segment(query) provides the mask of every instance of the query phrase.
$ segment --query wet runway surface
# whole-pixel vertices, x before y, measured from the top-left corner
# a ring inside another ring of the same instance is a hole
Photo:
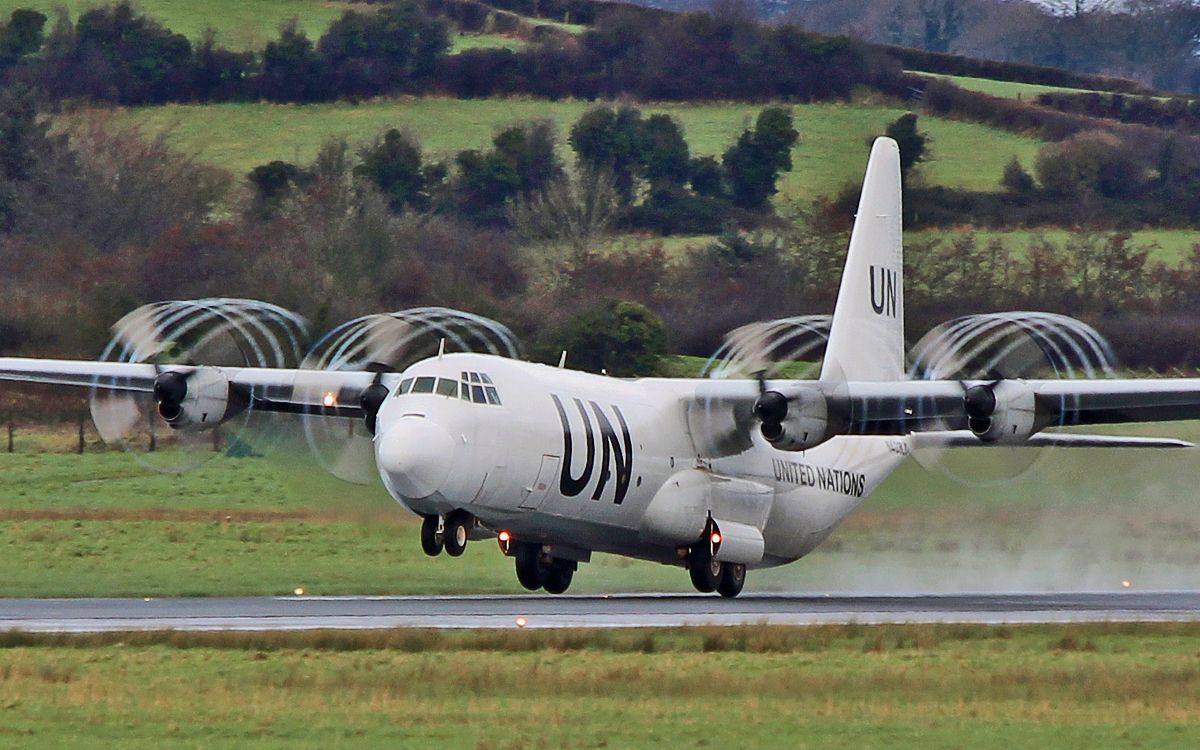
[[[45,632],[91,632],[133,630],[285,630],[331,628],[494,628],[531,627],[644,627],[755,624],[799,625],[837,623],[1046,623],[1112,621],[1200,621],[1200,592],[1117,592],[1099,593],[923,595],[897,596],[750,594],[731,600],[701,595],[655,594],[592,596],[311,597],[127,599],[0,599],[0,631],[14,629]]]

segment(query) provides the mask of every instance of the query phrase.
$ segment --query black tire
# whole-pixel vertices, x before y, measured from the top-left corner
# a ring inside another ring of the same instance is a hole
[[[528,590],[535,591],[545,586],[547,575],[547,570],[541,559],[542,554],[541,545],[527,542],[517,542],[514,556],[517,577],[522,586]]]
[[[736,597],[742,590],[746,577],[746,567],[742,564],[725,563],[716,589],[722,597],[731,598]]]
[[[721,579],[724,567],[722,563],[713,559],[707,544],[701,543],[694,547],[689,559],[689,574],[693,585],[700,593],[711,593],[715,591]]]
[[[551,594],[563,594],[569,587],[573,578],[574,569],[569,561],[557,560],[549,569],[546,573],[544,587],[547,592]]]
[[[470,516],[460,511],[452,514],[446,519],[444,530],[444,545],[446,553],[453,557],[461,556],[465,550],[470,530]]]
[[[437,515],[426,515],[423,520],[421,530],[421,546],[425,554],[431,557],[436,557],[444,550],[444,541],[441,533],[437,532],[440,519]]]

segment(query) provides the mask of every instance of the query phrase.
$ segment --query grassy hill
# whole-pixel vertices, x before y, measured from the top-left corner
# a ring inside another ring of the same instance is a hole
[[[257,165],[276,159],[302,163],[312,158],[322,140],[336,135],[363,142],[392,126],[413,132],[429,154],[450,158],[457,150],[486,146],[496,129],[513,122],[538,118],[553,119],[564,141],[569,128],[593,103],[578,101],[554,102],[518,99],[490,100],[459,100],[446,98],[382,99],[361,104],[278,105],[268,104],[175,105],[128,110],[119,114],[119,121],[143,126],[147,133],[167,132],[172,145],[242,176]],[[781,201],[807,201],[836,192],[844,183],[860,179],[867,152],[866,142],[906,110],[892,104],[866,102],[795,105],[793,109],[801,139],[793,154],[794,169],[781,180]],[[1004,165],[1014,156],[1030,166],[1041,142],[983,126],[923,116],[920,125],[932,136],[935,159],[923,167],[926,180],[933,184],[979,189],[995,188]],[[639,104],[645,113],[665,112],[679,118],[694,154],[721,154],[762,107],[754,104]]]
[[[348,9],[369,10],[372,4],[344,0],[226,0],[139,0],[136,4],[138,9],[175,31],[195,40],[209,27],[217,31],[217,42],[234,50],[259,49],[269,40],[276,37],[280,24],[291,18],[296,18],[301,28],[314,38],[322,33],[331,21]],[[43,13],[53,20],[56,8],[65,8],[74,20],[81,11],[104,4],[93,0],[0,0],[0,15],[6,17],[16,8],[32,8]]]

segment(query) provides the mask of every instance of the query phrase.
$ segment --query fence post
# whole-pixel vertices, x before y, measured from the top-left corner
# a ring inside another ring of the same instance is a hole
[[[13,417],[10,413],[7,426],[7,453],[14,453],[14,433],[15,431]]]
[[[80,416],[78,423],[78,454],[83,456],[85,449],[85,432],[84,419]]]

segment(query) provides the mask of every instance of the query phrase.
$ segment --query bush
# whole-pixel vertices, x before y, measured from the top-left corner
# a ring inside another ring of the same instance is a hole
[[[604,372],[615,377],[626,377],[652,375],[657,369],[659,360],[665,352],[665,333],[661,319],[641,303],[610,299],[603,302],[570,322],[563,336],[569,360],[574,368],[594,372]]]

